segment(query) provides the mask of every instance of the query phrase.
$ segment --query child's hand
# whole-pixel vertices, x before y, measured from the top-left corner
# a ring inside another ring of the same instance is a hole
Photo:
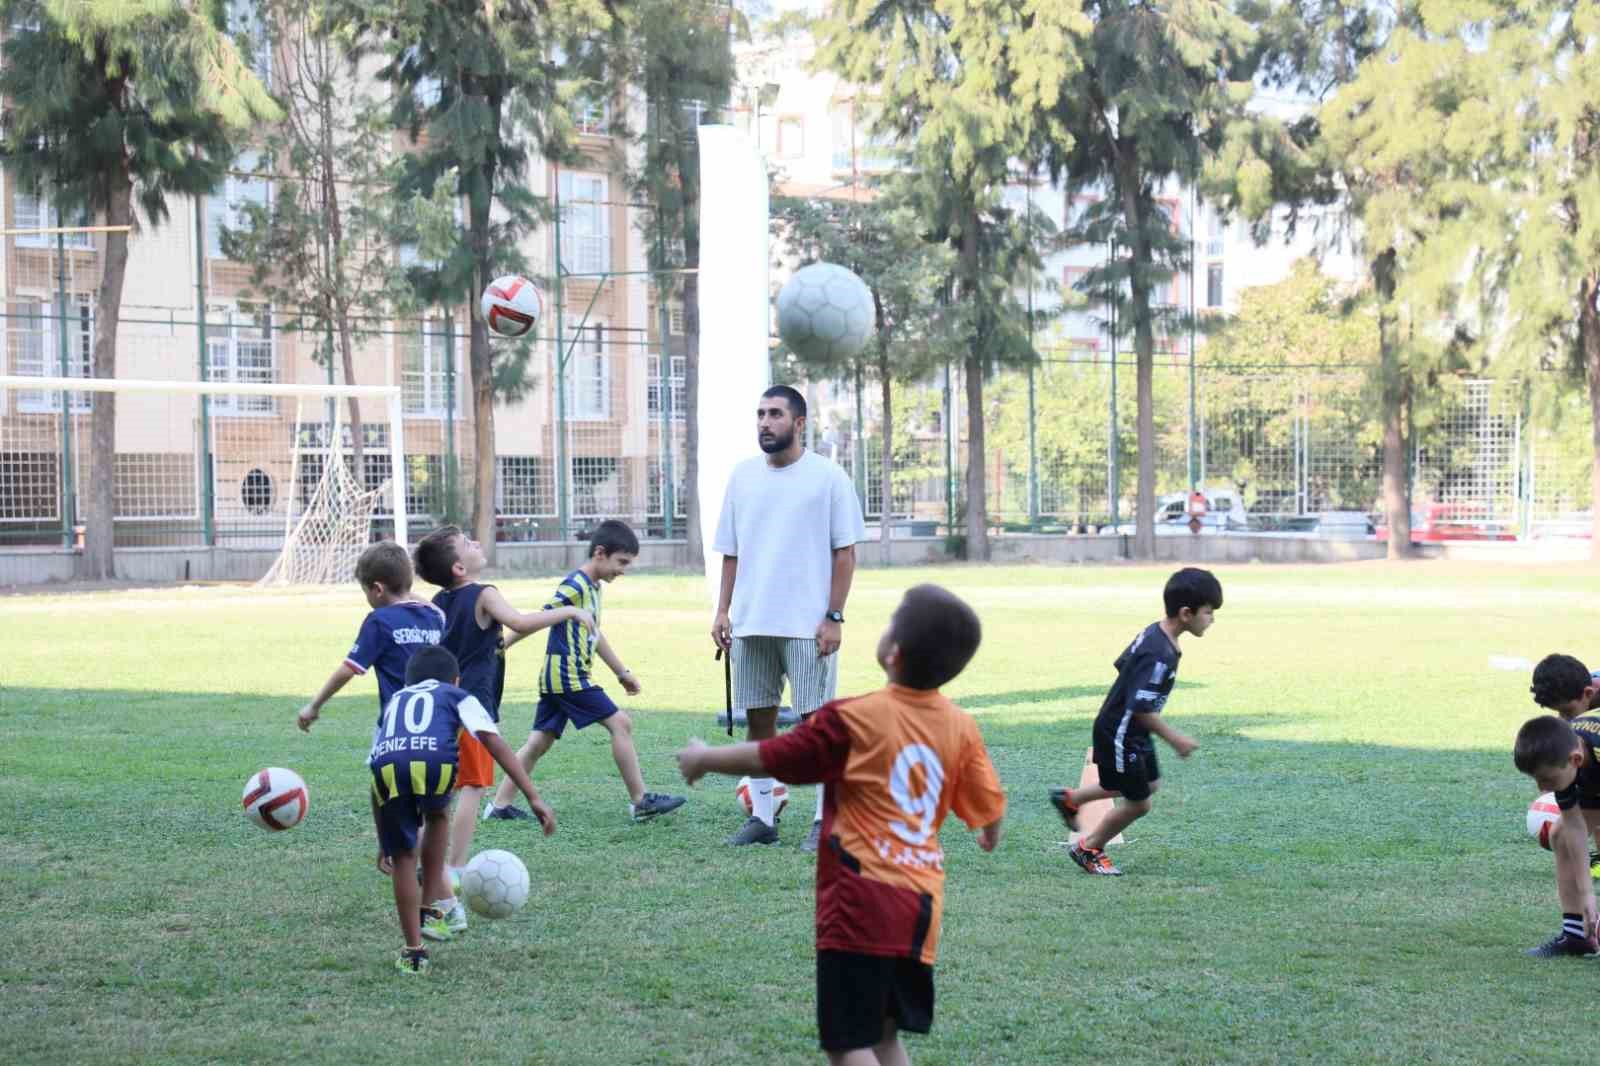
[[[385,876],[392,876],[393,872],[393,862],[391,857],[387,855],[380,849],[377,856],[376,865],[377,870]]]
[[[542,799],[529,801],[533,816],[539,821],[542,828],[543,835],[547,837],[553,835],[556,831],[556,820],[554,811]]]
[[[709,748],[700,738],[691,738],[687,746],[678,752],[676,756],[680,772],[687,784],[694,785],[705,773],[702,763],[702,756]]]
[[[309,732],[312,724],[316,722],[320,716],[320,711],[311,704],[307,704],[298,712],[297,719],[298,728],[304,732]]]
[[[631,696],[636,696],[642,691],[642,687],[631,671],[624,671],[618,675],[618,680],[625,692]]]
[[[591,613],[585,609],[577,608],[567,608],[571,612],[569,619],[577,622],[587,630],[592,633],[597,631],[597,625]]]
[[[1002,833],[1002,824],[998,821],[985,826],[979,831],[978,842],[981,849],[986,852],[991,852],[998,846]]]
[[[1186,758],[1194,752],[1199,747],[1198,743],[1188,736],[1180,734],[1175,736],[1172,745],[1177,755],[1182,758]]]

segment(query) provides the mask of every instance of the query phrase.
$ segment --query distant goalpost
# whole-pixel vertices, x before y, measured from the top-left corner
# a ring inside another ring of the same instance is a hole
[[[65,497],[87,470],[89,394],[105,392],[119,395],[114,466],[117,535],[121,544],[166,546],[190,537],[201,525],[217,544],[278,551],[261,585],[329,584],[350,580],[356,559],[370,541],[373,518],[387,500],[396,542],[407,545],[407,480],[401,387],[382,386],[143,380],[0,375],[0,523],[63,521],[60,507],[50,511],[49,496]],[[383,417],[362,419],[365,426],[377,426],[364,471],[351,472],[345,406],[350,399],[382,401]]]

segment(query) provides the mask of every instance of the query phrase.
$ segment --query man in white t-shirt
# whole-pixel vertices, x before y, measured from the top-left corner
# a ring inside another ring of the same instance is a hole
[[[797,390],[781,384],[765,391],[757,408],[758,443],[765,455],[748,459],[736,466],[727,486],[713,549],[723,555],[719,604],[712,630],[713,641],[733,655],[734,709],[747,714],[747,739],[755,741],[775,736],[777,715],[786,678],[795,710],[804,718],[835,697],[843,612],[855,568],[855,544],[865,538],[863,514],[850,480],[835,463],[803,448],[806,402]],[[727,842],[734,845],[776,844],[779,838],[770,777],[751,781],[752,816]],[[819,844],[823,788],[818,785],[816,812],[804,848],[813,852]]]

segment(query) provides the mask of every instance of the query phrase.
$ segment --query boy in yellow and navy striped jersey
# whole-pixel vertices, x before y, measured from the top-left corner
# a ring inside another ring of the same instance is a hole
[[[563,579],[545,610],[571,606],[587,612],[596,622],[592,632],[575,623],[560,623],[548,629],[546,654],[540,671],[540,699],[531,735],[517,754],[530,776],[536,762],[558,741],[568,723],[578,730],[598,721],[610,734],[613,756],[629,793],[631,818],[641,821],[682,807],[685,798],[646,791],[633,742],[631,720],[591,678],[593,660],[597,656],[612,670],[626,693],[636,696],[642,688],[631,672],[625,667],[604,636],[601,620],[601,586],[623,575],[639,553],[636,535],[625,523],[609,519],[598,526],[591,538],[588,562]],[[511,805],[514,793],[510,780],[502,780],[484,817],[498,819],[527,818],[529,814]],[[518,634],[505,642],[508,648],[520,638]]]

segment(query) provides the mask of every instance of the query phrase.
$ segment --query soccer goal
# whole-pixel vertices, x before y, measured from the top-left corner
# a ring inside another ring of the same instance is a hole
[[[408,491],[401,388],[394,386],[364,386],[18,376],[0,376],[0,546],[70,546],[82,528],[91,465],[93,396],[105,392],[117,397],[112,470],[116,543],[119,548],[218,547],[257,553],[272,562],[261,582],[276,584],[337,583],[351,578],[355,559],[378,531],[407,544]],[[359,403],[359,434],[348,416],[352,399]]]

